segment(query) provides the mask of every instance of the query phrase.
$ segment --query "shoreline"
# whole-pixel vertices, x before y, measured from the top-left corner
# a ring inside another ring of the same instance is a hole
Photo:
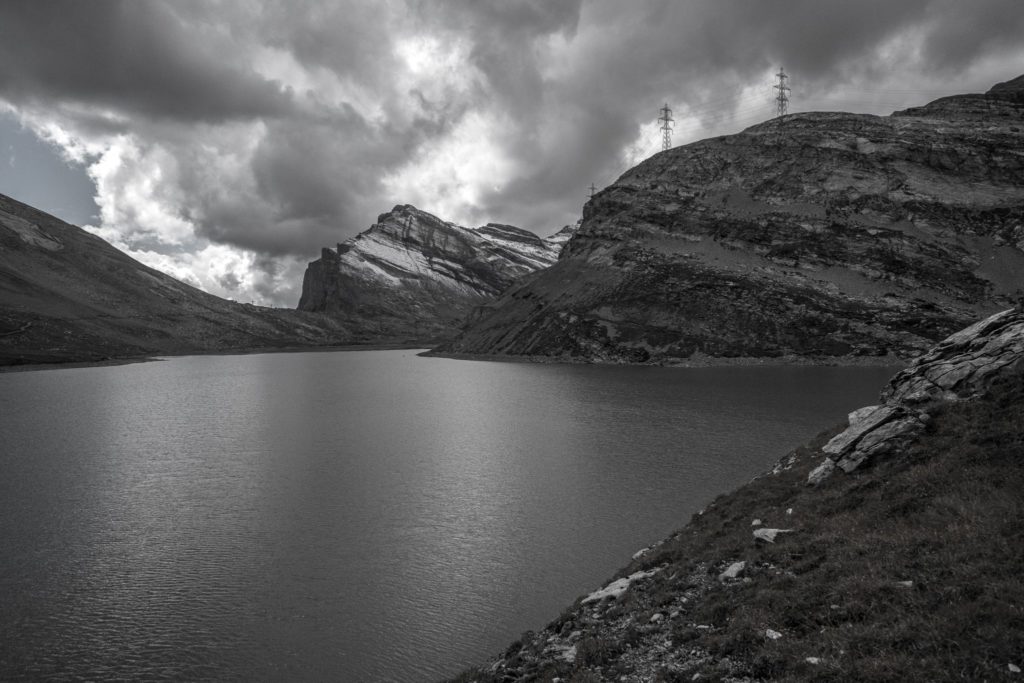
[[[487,362],[614,366],[665,368],[685,368],[773,366],[826,366],[849,367],[885,367],[902,368],[907,366],[910,361],[893,355],[881,356],[849,356],[827,357],[789,355],[774,357],[722,357],[704,356],[645,363],[634,363],[532,355],[476,354],[452,352],[437,352],[429,350],[418,354],[422,357]]]
[[[134,363],[157,362],[172,358],[187,356],[240,355],[250,355],[264,353],[337,352],[392,350],[417,350],[425,348],[425,343],[370,343],[366,344],[349,344],[309,347],[296,346],[280,347],[249,347],[237,349],[223,349],[208,351],[188,351],[177,353],[161,353],[88,361],[77,361],[42,363],[29,363],[0,366],[0,374],[9,373],[125,365]]]
[[[394,350],[422,350],[416,355],[421,357],[484,362],[549,364],[675,368],[817,366],[855,367],[883,367],[904,368],[910,361],[892,355],[882,356],[849,356],[827,357],[787,355],[775,357],[722,357],[704,356],[645,363],[633,363],[535,355],[478,354],[434,351],[424,342],[345,344],[322,346],[248,347],[243,348],[159,353],[96,360],[0,365],[0,374],[7,373],[110,366],[159,361],[182,356],[247,355],[266,353],[336,352]]]

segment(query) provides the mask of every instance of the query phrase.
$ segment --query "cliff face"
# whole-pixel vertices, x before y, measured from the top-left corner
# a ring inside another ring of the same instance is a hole
[[[567,227],[547,240],[513,226],[490,224],[474,229],[457,226],[405,204],[379,216],[373,227],[333,249],[324,249],[320,259],[309,264],[303,282],[299,310],[323,312],[356,327],[384,333],[409,333],[421,338],[443,338],[452,336],[468,312],[475,306],[493,299],[517,279],[551,265],[571,232]]]
[[[129,356],[288,346],[311,346],[359,341],[349,328],[325,316],[235,303],[210,295],[139,263],[95,235],[0,194],[0,365],[97,360]]]
[[[553,267],[505,292],[499,300],[477,315],[472,326],[441,352],[546,356],[616,362],[672,361],[705,356],[827,356],[912,354],[980,316],[1011,305],[1024,290],[1024,77],[997,86],[987,94],[950,97],[885,117],[839,113],[794,114],[760,124],[735,135],[709,139],[657,154],[625,174],[587,203],[582,224]]]

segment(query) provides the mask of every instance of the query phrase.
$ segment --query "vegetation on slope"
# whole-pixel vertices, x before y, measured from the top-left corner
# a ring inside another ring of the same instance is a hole
[[[0,366],[46,363],[89,362],[151,355],[337,345],[371,341],[343,323],[318,314],[237,303],[208,294],[138,262],[95,235],[6,196],[0,194]]]

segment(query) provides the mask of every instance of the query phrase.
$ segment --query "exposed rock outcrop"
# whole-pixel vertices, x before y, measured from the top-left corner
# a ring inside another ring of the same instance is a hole
[[[357,342],[359,337],[349,327],[323,315],[235,303],[210,295],[138,262],[91,233],[0,194],[0,365],[102,360],[132,356],[278,347],[316,346]]]
[[[915,360],[893,378],[882,393],[883,404],[858,409],[849,415],[847,428],[822,447],[827,458],[808,475],[808,482],[817,485],[827,478],[838,468],[850,473],[870,459],[901,451],[922,432],[937,404],[942,402],[971,400],[985,393],[995,379],[1024,367],[1024,311],[1010,309],[997,314],[952,335]]]
[[[573,230],[568,226],[546,240],[516,227],[491,223],[475,229],[458,226],[406,204],[379,216],[374,226],[333,249],[323,249],[321,258],[308,265],[298,309],[326,313],[350,325],[386,334],[411,334],[421,339],[451,337],[472,308],[491,300],[518,279],[552,265]]]
[[[657,154],[626,173],[586,204],[582,225],[553,267],[509,289],[478,315],[464,334],[439,352],[549,357],[604,362],[671,362],[709,357],[849,356],[912,356],[969,322],[1015,304],[1024,291],[1024,106],[1019,77],[984,94],[949,97],[886,117],[843,113],[800,113],[774,119],[734,135],[704,140]]]

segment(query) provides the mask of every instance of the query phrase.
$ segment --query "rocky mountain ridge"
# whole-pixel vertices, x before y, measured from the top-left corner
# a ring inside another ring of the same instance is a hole
[[[470,309],[493,299],[518,279],[552,265],[572,232],[570,225],[545,240],[517,227],[492,223],[476,228],[464,228],[409,205],[400,205],[379,216],[374,226],[332,249],[324,248],[320,258],[308,265],[298,309],[325,313],[343,322],[391,334],[413,333],[421,337],[446,338],[453,335]]]
[[[92,234],[6,196],[0,195],[0,365],[93,361],[157,354],[176,354],[249,349],[335,345],[367,341],[360,332],[323,315],[235,303],[210,295],[138,262]]]
[[[908,357],[978,317],[1012,305],[1024,292],[1024,76],[997,86],[985,94],[947,97],[925,106],[881,116],[828,112],[792,114],[735,133],[660,152],[629,171],[587,203],[582,223],[554,266],[515,286],[473,316],[472,326],[439,353],[545,357],[566,360],[673,363],[712,357]]]

